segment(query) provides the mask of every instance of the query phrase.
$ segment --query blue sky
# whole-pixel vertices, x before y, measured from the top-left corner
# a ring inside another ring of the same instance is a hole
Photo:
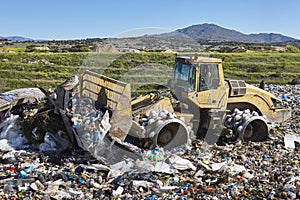
[[[3,0],[0,4],[0,36],[13,36],[17,35],[37,39],[82,39],[86,38],[126,36],[156,32],[167,32],[186,27],[194,24],[213,23],[228,29],[233,29],[247,34],[254,33],[278,33],[295,38],[300,39],[300,0],[249,0],[245,1],[241,0],[101,0],[10,0]]]

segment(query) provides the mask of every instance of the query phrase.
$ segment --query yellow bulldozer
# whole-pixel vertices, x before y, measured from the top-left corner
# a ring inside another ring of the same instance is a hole
[[[245,141],[260,141],[268,139],[269,129],[268,122],[282,122],[291,117],[291,110],[283,105],[282,101],[269,92],[251,85],[247,84],[242,80],[235,80],[225,79],[224,77],[221,59],[194,56],[190,57],[181,57],[177,56],[172,73],[172,79],[170,85],[170,90],[160,93],[152,93],[132,99],[130,85],[90,71],[86,71],[81,77],[79,97],[88,97],[95,101],[96,108],[109,110],[111,114],[110,122],[112,126],[109,132],[111,136],[124,140],[128,138],[136,144],[143,147],[150,147],[161,146],[167,149],[187,143],[194,137],[203,139],[209,143],[213,143],[218,142],[219,138],[230,133],[233,138]]]

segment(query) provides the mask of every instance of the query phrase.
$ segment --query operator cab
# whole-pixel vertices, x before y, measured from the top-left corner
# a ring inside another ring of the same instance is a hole
[[[194,91],[197,92],[206,90],[215,89],[220,85],[220,79],[218,63],[221,60],[210,58],[205,58],[181,57],[177,57],[174,65],[172,77],[172,88],[176,87],[180,87],[186,92],[190,92]]]
[[[219,107],[220,100],[225,92],[223,72],[222,67],[222,63],[221,59],[201,57],[176,57],[172,75],[171,90],[179,100],[185,102],[187,98],[192,101],[201,107]]]

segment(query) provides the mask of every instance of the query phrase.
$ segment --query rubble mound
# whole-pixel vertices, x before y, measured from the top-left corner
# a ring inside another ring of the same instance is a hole
[[[300,138],[300,85],[288,86],[267,85],[266,89],[282,99],[293,110],[291,119],[281,124],[270,124],[271,132],[267,141],[227,144],[223,146],[209,145],[200,140],[194,140],[191,145],[174,148],[168,151],[158,147],[151,150],[135,148],[141,159],[133,160],[128,158],[112,164],[106,164],[96,159],[87,152],[79,149],[48,154],[32,149],[29,142],[26,143],[26,149],[22,149],[20,144],[19,148],[0,151],[0,197],[6,199],[21,198],[50,199],[173,199],[300,199],[300,159],[299,154],[300,148],[299,144]],[[0,121],[1,142],[5,139],[5,133],[10,124],[6,121]],[[51,148],[63,140],[48,134],[49,144],[44,140]],[[51,141],[57,141],[53,145]]]
[[[98,45],[94,47],[93,51],[98,52],[118,52],[118,49],[114,46],[111,44],[106,44],[104,45]]]

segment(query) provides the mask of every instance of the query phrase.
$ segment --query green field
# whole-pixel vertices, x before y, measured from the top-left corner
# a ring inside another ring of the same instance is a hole
[[[45,89],[54,88],[66,79],[75,74],[80,74],[87,70],[95,71],[131,84],[135,95],[153,90],[156,86],[167,84],[170,78],[172,67],[174,63],[175,54],[167,53],[68,53],[35,53],[15,52],[13,53],[0,53],[0,92],[2,92],[18,88],[27,87],[42,87]],[[263,80],[267,83],[282,84],[299,83],[300,73],[300,53],[205,53],[204,56],[216,57],[225,59],[223,65],[226,78],[238,79],[242,79],[249,83],[257,83]]]
[[[300,83],[299,81],[300,77],[300,53],[224,53],[222,54],[211,54],[212,57],[224,58],[224,71],[226,77],[230,78],[239,79],[243,79],[250,83],[257,83],[262,80],[265,80],[267,83],[282,84]]]

